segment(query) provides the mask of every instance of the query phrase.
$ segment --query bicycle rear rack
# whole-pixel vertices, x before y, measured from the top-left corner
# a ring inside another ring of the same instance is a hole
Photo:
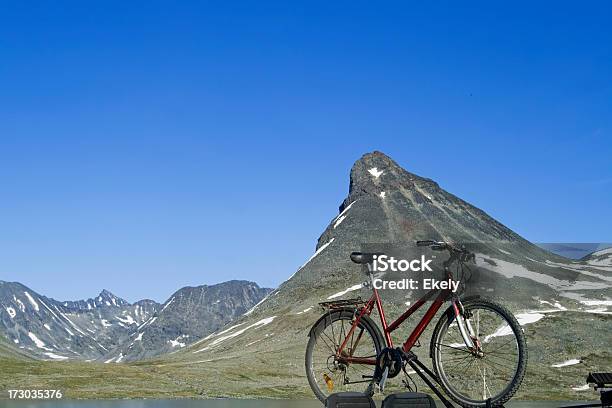
[[[342,299],[324,302],[318,304],[325,310],[333,310],[351,307],[356,309],[365,306],[367,302],[360,298],[354,298],[350,299]]]

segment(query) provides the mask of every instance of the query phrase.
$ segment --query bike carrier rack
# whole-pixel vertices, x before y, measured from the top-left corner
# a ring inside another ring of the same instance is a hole
[[[576,405],[563,407],[561,408],[576,408],[599,407],[607,408],[612,407],[612,373],[589,373],[586,379],[586,384],[594,384],[594,389],[595,391],[599,390],[600,394],[600,403]]]
[[[434,393],[446,408],[456,408],[444,395],[436,385],[436,384],[440,385],[440,381],[436,374],[423,364],[413,352],[407,352],[401,351],[404,356],[404,358],[407,363]],[[492,407],[491,400],[489,399],[486,404],[487,408]],[[504,404],[498,407],[504,408]]]

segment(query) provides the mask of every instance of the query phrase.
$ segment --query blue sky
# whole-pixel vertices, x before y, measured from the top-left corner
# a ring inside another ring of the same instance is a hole
[[[246,278],[270,287],[279,284],[310,256],[318,238],[347,192],[349,167],[365,152],[381,149],[409,171],[437,180],[442,187],[477,206],[533,242],[611,242],[612,154],[612,47],[611,6],[605,2],[573,3],[548,2],[414,5],[364,2],[148,2],[57,2],[47,3],[3,2],[0,17],[0,279],[21,282],[46,295],[62,300],[94,296],[104,287],[132,302],[146,296],[162,302],[178,287]]]

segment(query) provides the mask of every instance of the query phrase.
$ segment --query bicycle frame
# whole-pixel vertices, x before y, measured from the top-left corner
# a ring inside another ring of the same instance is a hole
[[[338,349],[336,356],[340,362],[370,365],[376,365],[376,359],[347,356],[342,353],[351,337],[358,326],[363,316],[371,314],[375,306],[379,314],[385,341],[387,347],[393,348],[393,341],[390,334],[418,310],[430,299],[437,293],[439,293],[423,317],[403,344],[402,348],[404,352],[410,351],[424,331],[441,307],[452,295],[451,290],[431,290],[413,304],[400,316],[389,325],[387,321],[381,299],[377,289],[373,287],[373,294],[364,307],[361,308],[346,337]],[[453,299],[453,308],[457,317],[459,314],[459,309]],[[357,342],[361,339],[358,337]]]
[[[373,294],[366,304],[358,313],[346,337],[338,349],[335,357],[339,362],[372,365],[376,365],[376,358],[353,357],[352,353],[357,346],[363,332],[361,332],[349,353],[343,352],[349,340],[353,335],[363,316],[371,314],[375,306],[378,311],[381,322],[386,347],[394,348],[391,333],[399,327],[437,293],[435,299],[422,318],[403,344],[402,349],[404,353],[408,353],[417,342],[426,328],[431,322],[439,310],[446,301],[451,300],[452,309],[462,337],[469,350],[473,350],[475,344],[474,331],[469,321],[464,322],[460,317],[463,312],[463,307],[457,295],[450,290],[432,289],[410,306],[406,311],[390,324],[387,321],[379,293],[374,284],[374,276],[368,267],[368,275],[370,279],[370,284],[373,290]],[[443,263],[444,271],[449,279],[453,279],[450,266],[459,259],[457,255],[451,252],[451,256]],[[466,266],[459,260],[461,269]]]

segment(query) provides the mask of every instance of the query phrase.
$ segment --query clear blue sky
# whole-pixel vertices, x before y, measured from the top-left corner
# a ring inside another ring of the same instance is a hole
[[[344,2],[137,2],[3,2],[0,17],[0,280],[19,281],[42,293],[62,300],[89,297],[106,288],[132,302],[146,296],[162,302],[178,287],[246,278],[267,286],[277,286],[311,255],[318,237],[347,193],[349,168],[365,151],[383,150],[410,171],[437,180],[442,187],[476,205],[531,241],[579,242],[612,241],[612,31],[610,2],[470,4],[453,2],[407,7],[404,3]]]

